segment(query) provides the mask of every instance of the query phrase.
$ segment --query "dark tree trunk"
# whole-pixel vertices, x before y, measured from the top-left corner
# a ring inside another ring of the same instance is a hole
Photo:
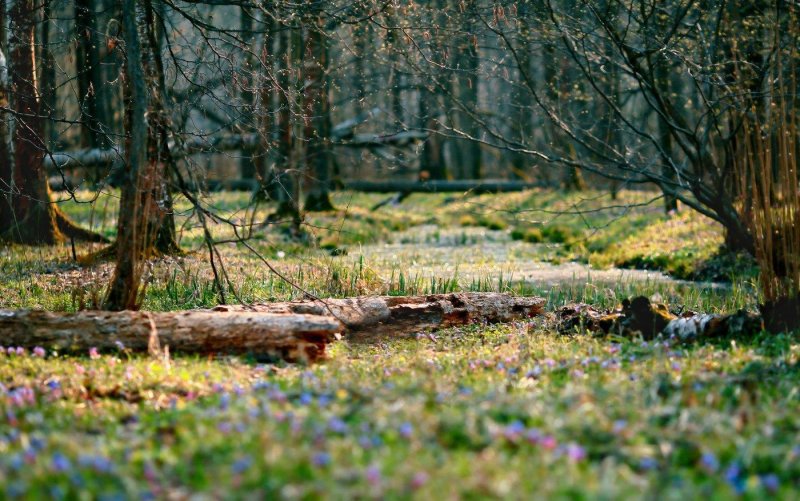
[[[255,120],[252,111],[256,89],[260,84],[259,74],[265,73],[263,66],[260,66],[260,71],[256,70],[252,53],[254,45],[253,20],[253,13],[251,9],[242,6],[240,14],[240,28],[242,40],[246,43],[244,49],[246,53],[244,60],[244,67],[240,72],[241,89],[240,96],[242,107],[241,113],[243,125],[249,130]],[[245,148],[239,161],[240,165],[240,179],[254,179],[261,174],[260,169],[266,162],[265,151],[258,151],[258,148]],[[265,33],[265,39],[269,41],[269,35]],[[266,44],[263,49],[266,50]]]
[[[442,146],[442,139],[438,132],[437,111],[437,93],[435,89],[430,89],[422,85],[419,100],[419,117],[422,129],[427,130],[430,134],[423,144],[420,160],[420,173],[419,177],[421,181],[429,180],[443,180],[447,178],[446,168]]]
[[[48,119],[43,121],[44,131],[43,139],[46,145],[55,144],[58,134],[55,123],[52,119],[56,111],[57,106],[55,62],[51,48],[51,33],[53,21],[52,16],[52,0],[45,0],[41,6],[42,13],[41,28],[41,42],[39,50],[38,67],[40,84],[39,88],[41,105],[40,106],[41,114]]]
[[[0,166],[0,185],[9,190],[8,202],[0,213],[0,239],[29,244],[55,244],[70,238],[82,240],[103,241],[102,237],[77,227],[52,203],[43,159],[46,151],[46,129],[41,106],[42,98],[37,87],[36,48],[36,3],[31,0],[13,1],[9,10],[10,30],[8,63],[10,76],[9,83],[14,92],[11,107],[17,115],[12,138],[14,145],[13,162]]]
[[[533,51],[530,42],[530,30],[527,9],[521,8],[518,12],[520,28],[521,45],[519,49],[519,75],[513,93],[513,107],[514,125],[517,129],[517,141],[521,144],[532,144],[534,138],[533,115],[531,108],[530,95],[524,88],[522,71],[529,75],[531,71],[531,61],[530,56]],[[512,153],[512,179],[524,179],[529,177],[531,169],[531,156],[523,153]]]
[[[90,148],[108,148],[111,143],[106,132],[110,126],[105,100],[106,86],[103,81],[100,57],[100,38],[98,34],[97,19],[94,0],[75,0],[75,24],[76,38],[78,42],[76,53],[76,76],[78,87],[81,116],[81,142],[83,147]]]
[[[137,309],[141,304],[143,292],[141,282],[144,260],[160,246],[172,247],[174,242],[174,227],[170,218],[170,207],[164,205],[164,200],[168,200],[163,159],[164,151],[164,133],[166,118],[161,102],[160,79],[162,75],[154,42],[152,9],[149,1],[124,0],[122,4],[123,12],[123,32],[126,54],[126,158],[121,196],[116,247],[116,266],[103,307],[109,310]]]
[[[11,220],[13,216],[12,212],[10,182],[12,176],[11,135],[9,114],[1,110],[8,108],[9,104],[9,77],[7,68],[8,64],[8,48],[6,42],[6,26],[7,18],[5,10],[5,2],[0,2],[0,230],[6,221]]]
[[[328,42],[324,32],[324,19],[320,15],[309,25],[304,64],[305,87],[304,96],[304,112],[306,117],[305,136],[305,197],[304,211],[326,211],[334,209],[330,199],[331,170],[330,137],[331,124],[330,117],[330,91],[328,83]]]
[[[468,39],[463,54],[463,72],[459,89],[463,104],[474,113],[478,113],[479,99],[479,85],[480,81],[479,68],[480,59],[477,44],[477,39]],[[465,150],[463,171],[468,179],[478,180],[482,178],[482,149],[477,139],[481,132],[480,127],[471,116],[463,116],[463,128],[473,139],[468,140],[464,146]]]
[[[300,141],[295,141],[294,126],[292,119],[292,108],[296,105],[299,82],[295,82],[292,71],[299,62],[302,53],[298,46],[303,42],[299,30],[284,25],[276,34],[275,54],[274,56],[275,66],[277,101],[278,108],[275,135],[276,139],[275,166],[259,192],[278,203],[275,212],[270,216],[269,220],[291,220],[295,233],[299,233],[301,220],[299,205],[299,188],[296,149],[301,146]],[[267,120],[270,115],[265,109],[262,119]]]

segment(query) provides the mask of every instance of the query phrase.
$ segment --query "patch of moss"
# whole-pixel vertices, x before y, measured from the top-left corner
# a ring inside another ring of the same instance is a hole
[[[537,228],[529,228],[525,229],[519,228],[514,228],[511,232],[511,237],[513,240],[524,241],[530,243],[540,243],[544,241],[544,237],[541,229]]]

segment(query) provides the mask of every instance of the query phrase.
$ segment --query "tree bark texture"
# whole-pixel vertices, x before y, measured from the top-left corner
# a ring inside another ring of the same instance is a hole
[[[163,347],[169,347],[170,352],[206,354],[249,354],[284,359],[290,361],[315,362],[324,357],[325,347],[341,329],[340,323],[332,317],[301,314],[276,314],[252,312],[238,313],[227,313],[204,311],[157,313],[127,311],[117,312],[88,311],[68,314],[40,311],[16,311],[0,310],[0,345],[30,347],[40,346],[63,351],[84,353],[93,347],[106,351],[121,349],[119,343],[126,349],[143,352],[160,352]]]
[[[330,151],[330,134],[331,130],[330,113],[330,89],[328,83],[328,40],[324,31],[324,20],[320,15],[309,26],[306,39],[305,54],[303,65],[306,84],[304,89],[305,141],[305,196],[304,211],[325,211],[333,209],[329,194],[330,190],[332,161]]]
[[[125,0],[122,5],[123,11],[123,34],[125,39],[126,61],[126,92],[127,96],[126,127],[126,162],[124,168],[124,182],[121,188],[120,210],[116,246],[117,258],[114,272],[104,304],[105,309],[113,310],[136,309],[139,304],[141,269],[145,250],[153,244],[159,224],[158,208],[156,204],[155,189],[159,179],[156,163],[148,160],[148,142],[150,135],[146,116],[149,108],[150,94],[144,69],[143,50],[139,29],[144,21],[144,7],[133,0]]]
[[[363,340],[408,336],[425,331],[478,323],[496,323],[517,321],[537,316],[544,312],[545,299],[537,297],[517,297],[499,293],[452,293],[420,296],[370,296],[341,299],[329,299],[322,301],[298,301],[286,303],[271,303],[243,306],[218,306],[214,311],[251,311],[276,314],[294,314],[327,315],[341,322],[348,337]]]
[[[10,23],[7,64],[8,76],[6,89],[13,89],[11,107],[14,111],[15,123],[11,139],[14,145],[13,155],[0,151],[4,156],[12,158],[12,162],[0,162],[0,185],[6,195],[0,215],[0,239],[27,244],[55,244],[70,238],[85,240],[102,241],[102,237],[77,227],[52,203],[46,170],[43,161],[47,150],[45,121],[42,112],[42,98],[37,77],[36,36],[37,4],[31,0],[12,1],[8,13]],[[0,88],[0,101],[6,93]]]
[[[494,323],[524,320],[544,313],[545,300],[537,297],[517,297],[496,293],[455,293],[411,297],[369,296],[344,299],[310,300],[252,305],[219,306],[211,310],[158,313],[127,311],[115,312],[89,311],[70,313],[0,310],[0,345],[55,348],[60,351],[84,352],[92,347],[104,350],[116,350],[122,347],[135,351],[159,352],[167,345],[171,352],[208,354],[213,353],[226,353],[276,356],[291,361],[315,362],[324,357],[326,345],[334,340],[336,334],[344,333],[354,341],[372,341],[397,337],[406,337],[429,330],[461,326],[477,323]]]

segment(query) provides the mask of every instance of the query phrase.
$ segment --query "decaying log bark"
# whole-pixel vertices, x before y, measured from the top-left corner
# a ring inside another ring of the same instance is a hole
[[[162,346],[168,346],[171,352],[208,354],[213,353],[250,354],[293,361],[314,362],[324,357],[325,347],[341,329],[341,324],[331,316],[299,314],[274,314],[253,312],[229,313],[202,311],[155,313],[126,311],[118,312],[90,311],[69,314],[38,311],[18,311],[0,310],[0,345],[29,347],[41,346],[69,352],[86,352],[91,346],[102,350],[118,350],[118,343],[134,351],[152,351],[155,339]]]
[[[544,311],[545,299],[494,293],[454,293],[436,295],[405,297],[363,297],[317,301],[300,301],[243,306],[220,306],[211,310],[158,313],[126,311],[118,312],[92,311],[69,313],[0,310],[0,345],[32,348],[38,346],[69,352],[85,352],[93,346],[101,350],[118,350],[120,342],[127,350],[153,352],[155,346],[168,346],[171,352],[209,354],[214,353],[249,354],[293,361],[314,362],[324,358],[326,345],[334,340],[336,334],[345,333],[352,339],[364,340],[407,336],[423,331],[483,322],[490,323],[515,321],[539,315]]]
[[[489,323],[511,322],[536,316],[544,313],[545,299],[537,297],[517,297],[499,293],[453,293],[421,296],[402,297],[390,296],[371,296],[342,299],[329,299],[324,301],[300,301],[285,303],[272,303],[244,306],[218,306],[214,311],[252,311],[277,314],[296,314],[329,315],[340,320],[345,327],[345,334],[352,339],[368,339],[409,336],[430,329],[438,329],[482,322]]]
[[[631,300],[625,299],[621,308],[602,311],[586,304],[569,304],[556,311],[557,329],[561,334],[573,334],[587,331],[597,334],[612,334],[627,337],[639,336],[647,340],[653,339],[659,336],[683,342],[726,336],[744,336],[753,335],[764,330],[764,323],[760,315],[742,310],[730,315],[685,313],[680,316],[669,311],[666,305],[658,303],[651,303],[647,297],[639,296]]]

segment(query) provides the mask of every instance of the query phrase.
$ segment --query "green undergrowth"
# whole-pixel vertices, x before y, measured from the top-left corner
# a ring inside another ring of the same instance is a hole
[[[602,193],[591,192],[566,194],[558,191],[534,190],[495,195],[412,194],[401,203],[372,210],[386,195],[334,192],[335,211],[309,214],[303,224],[305,236],[301,241],[291,236],[287,221],[262,224],[273,208],[264,202],[254,208],[247,193],[216,193],[203,197],[203,203],[239,228],[239,234],[248,237],[248,246],[229,242],[219,246],[226,277],[225,301],[273,301],[313,295],[342,297],[363,294],[412,294],[432,292],[506,290],[522,293],[540,293],[516,271],[537,262],[564,263],[575,261],[591,264],[595,269],[636,268],[664,271],[677,278],[726,279],[748,284],[754,280],[754,267],[746,259],[716,254],[722,240],[720,226],[687,209],[676,215],[665,215],[659,203],[646,204],[656,196],[649,192],[622,191],[614,201]],[[0,307],[32,307],[69,311],[95,307],[101,302],[111,269],[110,262],[81,267],[74,261],[71,245],[49,247],[6,246],[0,249],[0,273],[4,277]],[[143,307],[152,310],[171,310],[213,306],[222,300],[207,262],[202,229],[193,218],[187,201],[178,196],[175,202],[179,241],[187,255],[155,260],[146,270],[147,291]],[[117,193],[77,193],[78,203],[63,203],[63,208],[82,226],[113,236],[116,219]],[[539,287],[548,291],[585,284],[605,290],[609,284],[586,277],[563,277],[557,287]],[[235,236],[229,225],[221,223],[211,226],[215,238],[229,241]],[[102,249],[101,244],[76,244],[75,255],[82,256]],[[475,262],[468,265],[457,260],[467,258]],[[382,252],[382,244],[396,245]],[[272,272],[266,262],[281,274]]]
[[[0,355],[0,497],[7,498],[323,498],[631,498],[794,498],[800,476],[800,444],[796,437],[800,408],[794,394],[800,381],[797,335],[726,339],[684,347],[664,342],[555,335],[544,322],[539,321],[500,326],[471,326],[403,339],[380,339],[375,343],[336,342],[325,363],[309,367],[290,365],[259,365],[244,359],[177,358],[154,361],[124,351],[76,356],[26,352]]]
[[[231,279],[224,290],[227,301],[279,301],[311,295],[342,297],[370,294],[408,295],[462,291],[498,291],[545,297],[549,311],[541,317],[507,325],[472,325],[436,332],[419,331],[407,338],[387,338],[376,328],[370,341],[338,340],[329,345],[327,360],[312,366],[281,363],[262,365],[249,358],[175,356],[153,359],[130,353],[123,345],[113,352],[66,354],[4,346],[0,353],[0,499],[284,499],[399,499],[554,498],[558,499],[795,498],[800,476],[798,334],[758,335],[744,339],[721,338],[684,346],[668,341],[556,334],[552,311],[575,301],[612,309],[626,297],[645,295],[676,310],[720,313],[756,308],[759,295],[741,258],[713,257],[720,240],[719,227],[688,212],[667,217],[657,205],[643,205],[653,194],[623,191],[615,203],[596,195],[533,191],[500,196],[413,195],[398,205],[371,210],[386,195],[334,194],[335,211],[309,216],[305,244],[276,225],[259,227],[271,207],[248,213],[246,194],[219,193],[207,200],[216,210],[245,229],[254,220],[249,244],[221,243],[219,268]],[[73,311],[97,306],[112,270],[110,262],[79,267],[69,247],[0,247],[1,306]],[[156,259],[146,268],[145,310],[164,311],[216,306],[221,300],[202,245],[202,230],[186,219],[186,201],[176,200],[183,256]],[[710,275],[737,269],[730,285],[669,280],[661,276],[592,270],[571,263],[551,280],[535,280],[538,274],[560,269],[556,261],[586,260],[598,266],[647,266],[689,276],[704,266]],[[113,192],[92,205],[64,205],[79,223],[113,235]],[[232,232],[220,224],[211,228],[218,239],[229,238]],[[99,250],[99,246],[77,244],[77,255]]]

